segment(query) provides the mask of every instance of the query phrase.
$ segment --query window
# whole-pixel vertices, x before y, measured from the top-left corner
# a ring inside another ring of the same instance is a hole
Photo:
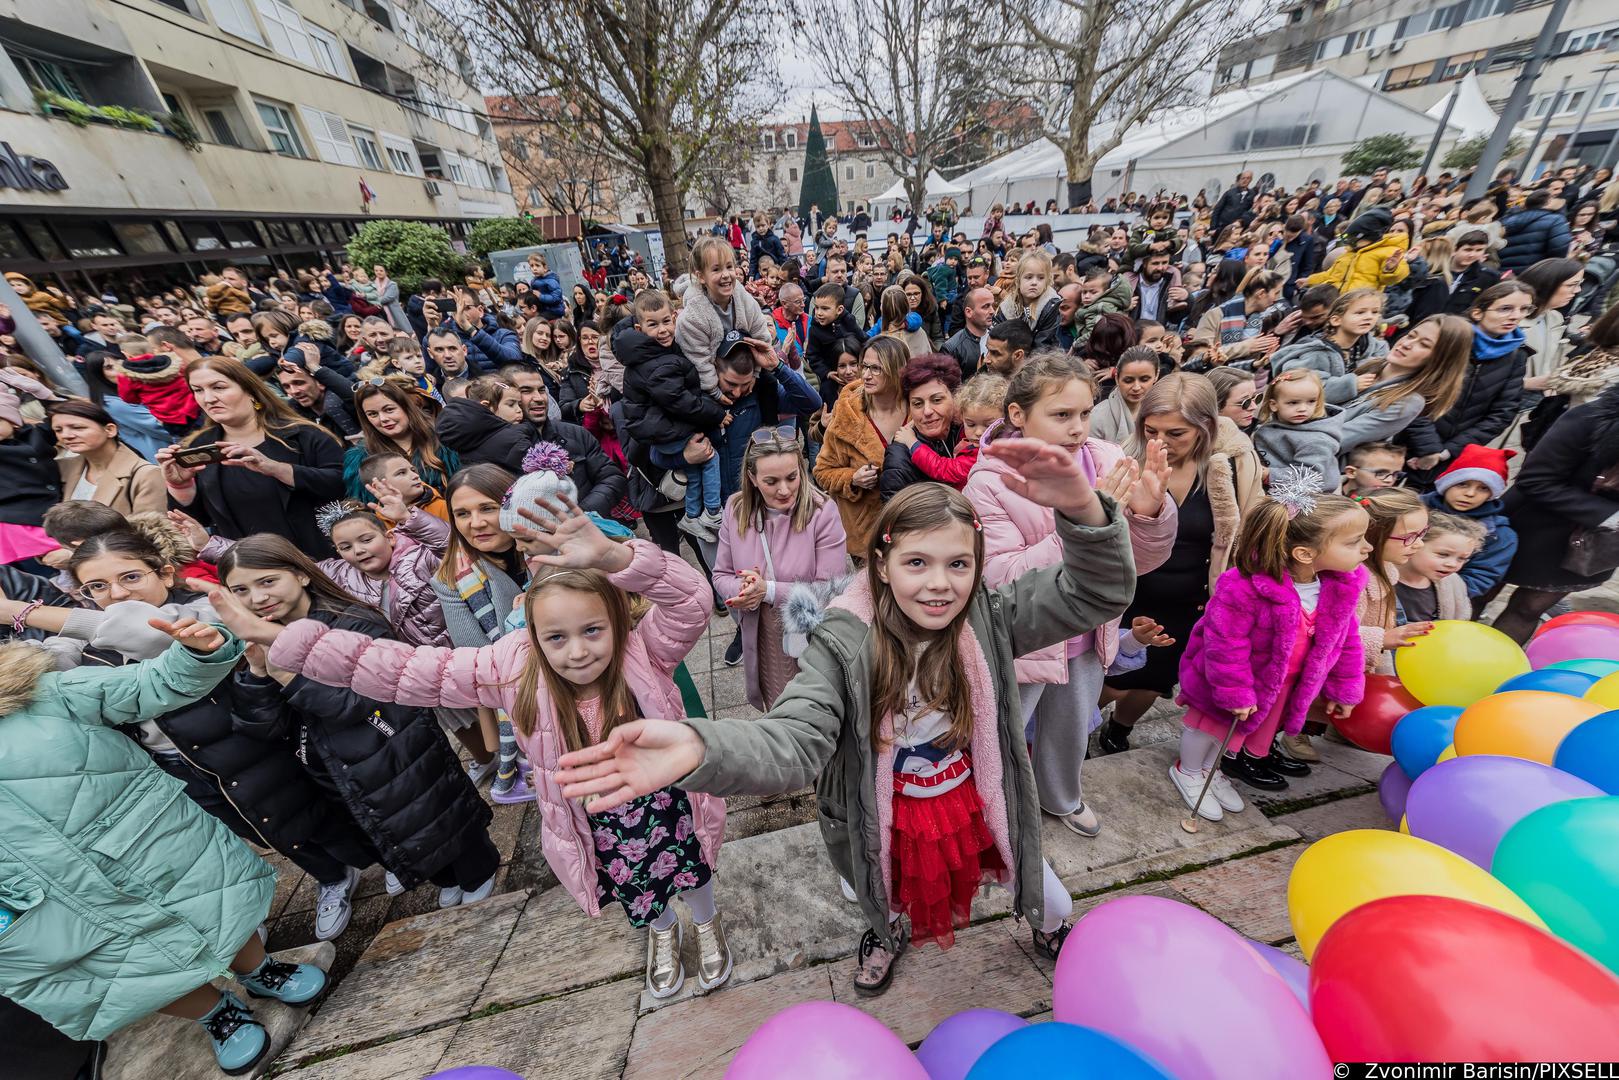
[[[443,156],[448,177],[457,184],[465,184],[469,182],[462,161],[459,156],[446,151]]]
[[[35,257],[19,233],[8,222],[0,222],[0,258],[11,261],[30,260]]]
[[[855,179],[855,167],[851,165],[846,167],[846,180],[851,181]]]
[[[225,245],[210,223],[204,222],[186,221],[181,223],[181,229],[191,249],[198,252],[223,250]]]
[[[314,50],[301,18],[296,10],[280,0],[255,0],[257,9],[268,34],[270,46],[276,53],[310,67],[316,67]]]
[[[264,40],[255,20],[248,0],[207,0],[207,4],[220,28],[231,35],[262,45]]]
[[[538,188],[532,186],[528,188],[527,197],[527,204],[534,209],[543,206],[544,200]]]
[[[219,223],[219,228],[225,239],[228,247],[232,249],[248,249],[263,246],[260,237],[250,223],[239,221],[224,221]]]
[[[794,167],[788,169],[788,178],[789,182],[797,182],[799,178],[799,173],[798,168]]]
[[[775,138],[774,133],[766,131],[761,134],[761,145],[763,150],[772,151],[775,149]]]
[[[57,222],[56,233],[67,249],[70,258],[114,257],[124,254],[123,250],[109,227],[100,222],[75,220]]]
[[[1619,33],[1619,27],[1608,26],[1588,29],[1571,34],[1563,50],[1564,53],[1577,53],[1606,47]]]
[[[368,168],[381,171],[386,169],[381,153],[373,132],[350,125],[349,131],[361,165]]]
[[[137,222],[117,222],[111,226],[126,251],[131,254],[160,254],[170,252],[170,248],[157,228],[153,224]]]
[[[778,178],[778,173],[777,168],[773,163],[768,167],[766,181],[767,185],[776,185]]]
[[[55,93],[76,101],[89,103],[90,99],[84,89],[84,85],[69,65],[23,53],[8,53],[31,88],[49,93]]]
[[[1434,60],[1422,63],[1414,64],[1390,69],[1386,74],[1383,89],[1389,91],[1425,84],[1429,81],[1436,68]]]
[[[1485,53],[1484,49],[1452,56],[1443,61],[1444,65],[1442,71],[1441,80],[1447,80],[1461,78],[1478,67],[1484,59]]]
[[[868,163],[865,167],[865,175],[866,179],[873,179],[875,176],[875,165]]]
[[[1619,88],[1610,87],[1605,89],[1598,99],[1594,108],[1600,111],[1612,108],[1619,103]]]
[[[315,58],[315,67],[329,74],[352,82],[347,64],[347,50],[336,36],[312,24],[305,23]]]
[[[784,145],[786,149],[795,149],[797,145],[797,138],[796,131],[789,131],[784,133]]]
[[[241,143],[225,111],[220,109],[204,109],[203,117],[214,140],[219,144],[236,147],[240,147]]]
[[[55,237],[42,221],[35,219],[26,219],[17,223],[42,258],[47,261],[62,261],[65,256]]]
[[[283,106],[262,101],[255,101],[256,108],[270,138],[272,149],[284,156],[305,158],[309,156],[298,133],[290,112]]]
[[[356,166],[360,163],[356,148],[351,140],[344,120],[339,116],[306,106],[299,106],[305,125],[315,142],[318,155],[321,160],[329,163]]]

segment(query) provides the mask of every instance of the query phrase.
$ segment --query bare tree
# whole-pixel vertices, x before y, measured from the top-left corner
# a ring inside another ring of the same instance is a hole
[[[610,209],[611,164],[600,148],[600,139],[584,131],[572,119],[558,119],[564,108],[556,99],[504,99],[498,120],[501,126],[497,131],[509,170],[522,188],[534,191],[553,212],[578,215],[581,219],[603,215]]]
[[[740,0],[585,0],[567,4],[514,0],[463,0],[462,26],[489,82],[518,97],[555,97],[569,104],[558,119],[571,125],[581,143],[594,144],[609,162],[649,190],[672,274],[689,268],[683,205],[701,164],[738,127],[753,128],[763,111],[763,100],[751,90],[758,66],[736,61],[757,46],[757,15]]]
[[[1159,109],[1207,96],[1197,88],[1198,76],[1227,44],[1253,33],[1252,11],[1226,0],[1054,0],[1040,5],[1003,0],[1002,15],[1009,25],[1001,55],[1018,64],[1020,86],[1028,103],[1038,111],[1046,135],[1064,149],[1070,207],[1089,202],[1095,164],[1122,141],[1132,127],[1150,120]]]
[[[981,6],[965,0],[826,0],[806,8],[807,17],[795,19],[795,32],[815,55],[843,58],[852,45],[857,52],[851,62],[830,62],[820,71],[825,82],[853,115],[860,132],[876,141],[871,148],[903,182],[911,207],[920,213],[924,206],[927,173],[946,163],[962,168],[976,163],[974,148],[982,146],[989,115],[984,107],[996,94],[996,73],[983,57],[989,41],[984,35]]]

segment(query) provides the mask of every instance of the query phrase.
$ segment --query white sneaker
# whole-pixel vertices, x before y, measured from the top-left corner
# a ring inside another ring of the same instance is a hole
[[[315,915],[315,936],[317,940],[324,941],[335,939],[346,929],[352,914],[352,894],[360,879],[361,871],[352,867],[347,869],[345,880],[334,884],[320,886]]]
[[[392,872],[385,872],[385,889],[388,896],[397,896],[401,895],[406,891],[404,886]]]
[[[498,764],[498,756],[492,756],[488,761],[479,763],[475,760],[469,761],[466,767],[466,772],[475,787],[481,785],[484,780],[493,776]]]
[[[1209,774],[1208,769],[1195,772],[1183,771],[1178,761],[1170,766],[1169,775],[1188,807],[1193,808]],[[1197,810],[1198,815],[1210,821],[1219,821],[1223,819],[1224,812],[1219,801],[1206,796]]]
[[[1098,817],[1092,808],[1082,802],[1076,811],[1062,816],[1060,819],[1064,825],[1072,831],[1087,838],[1093,838],[1100,834],[1101,827]]]
[[[839,880],[841,894],[846,901],[852,903],[858,903],[858,897],[850,884],[840,876]]]
[[[472,891],[465,891],[460,901],[462,905],[472,904],[487,899],[492,893],[494,888],[496,875],[492,875],[489,879]]]
[[[443,909],[452,908],[461,904],[465,894],[459,886],[450,886],[439,889],[438,908]]]
[[[1236,814],[1243,812],[1246,807],[1244,801],[1223,772],[1215,770],[1210,794],[1217,802],[1224,812]]]

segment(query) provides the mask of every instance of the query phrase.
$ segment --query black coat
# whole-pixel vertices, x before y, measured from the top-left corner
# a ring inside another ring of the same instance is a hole
[[[701,388],[697,369],[672,342],[667,348],[633,328],[618,334],[614,340],[614,355],[624,367],[623,392],[625,422],[634,439],[651,447],[685,441],[695,434],[719,428],[725,415],[725,406]]]
[[[47,509],[63,499],[60,471],[56,464],[56,440],[50,425],[19,425],[12,437],[0,442],[0,523],[39,526]]]
[[[967,327],[963,326],[948,338],[943,344],[940,351],[957,360],[961,368],[963,382],[972,377],[979,371],[982,354],[982,338],[973,335]]]
[[[471,840],[486,832],[493,815],[463,769],[431,712],[413,707],[369,700],[344,687],[331,687],[297,675],[287,686],[244,672],[234,677],[240,728],[265,739],[290,738],[311,769],[325,771],[353,817],[380,852],[383,865],[409,890],[454,860]],[[355,631],[379,638],[395,637],[387,623],[361,606],[340,613],[315,607],[308,617],[335,629]]]
[[[581,424],[580,403],[589,393],[595,372],[588,359],[576,347],[569,357],[567,368],[562,379],[558,381],[553,391],[563,420],[575,424]]]
[[[1619,510],[1619,496],[1593,492],[1597,477],[1619,465],[1619,392],[1610,389],[1588,404],[1574,408],[1559,418],[1528,454],[1514,484],[1506,491],[1505,508],[1520,542],[1505,579],[1508,583],[1535,588],[1586,588],[1606,582],[1612,572],[1582,578],[1560,566],[1575,527],[1595,529]]]
[[[1530,350],[1522,347],[1512,354],[1485,362],[1473,357],[1469,362],[1460,395],[1450,410],[1435,421],[1436,433],[1453,460],[1467,444],[1489,444],[1505,431],[1517,414],[1523,391],[1522,386]]]
[[[1441,274],[1433,274],[1425,281],[1412,289],[1412,301],[1406,312],[1409,322],[1408,330],[1427,317],[1438,314],[1451,314],[1466,316],[1479,292],[1499,282],[1500,272],[1480,262],[1468,267],[1457,276],[1452,286],[1447,286]]]
[[[911,447],[897,440],[892,440],[887,445],[879,480],[879,491],[882,502],[886,502],[907,486],[932,480],[912,460]],[[956,456],[956,449],[962,438],[962,429],[959,423],[953,423],[944,440],[940,440],[917,435],[918,442],[926,445],[943,457],[952,458]]]
[[[754,233],[750,247],[750,276],[757,276],[759,272],[758,267],[761,255],[770,256],[778,267],[782,265],[788,260],[781,239],[768,229]]]
[[[570,476],[579,491],[578,502],[582,510],[610,517],[626,493],[628,480],[613,460],[609,458],[594,435],[577,424],[547,419],[543,426],[527,420],[519,426],[531,442],[548,441],[558,443],[567,451],[574,464]]]
[[[300,423],[274,432],[256,447],[269,459],[294,464],[294,484],[290,488],[274,479],[237,466],[207,465],[196,476],[196,495],[190,505],[174,504],[227,538],[238,540],[255,533],[266,532],[284,536],[312,558],[321,559],[335,555],[328,537],[321,533],[314,520],[321,505],[344,497],[343,447],[326,429]],[[219,428],[211,427],[200,433],[190,445],[201,446],[221,442]]]
[[[1251,209],[1255,195],[1253,187],[1244,189],[1233,186],[1223,192],[1212,211],[1211,228],[1211,237],[1218,237],[1221,230],[1231,223],[1244,217]]]
[[[493,463],[519,476],[523,473],[523,459],[532,444],[524,427],[504,421],[480,403],[463,398],[450,398],[445,403],[435,425],[441,443],[459,454],[463,466],[479,463]]]

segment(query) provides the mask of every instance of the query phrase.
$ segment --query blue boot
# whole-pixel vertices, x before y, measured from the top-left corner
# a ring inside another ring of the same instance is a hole
[[[232,993],[224,991],[217,1005],[206,1015],[198,1021],[209,1034],[219,1068],[228,1075],[237,1075],[251,1070],[268,1053],[270,1041],[267,1031],[254,1017],[250,1010]]]
[[[267,956],[258,968],[251,973],[238,975],[238,981],[253,998],[274,998],[288,1005],[301,1005],[314,999],[325,989],[327,981],[326,973],[314,965],[286,963]]]

